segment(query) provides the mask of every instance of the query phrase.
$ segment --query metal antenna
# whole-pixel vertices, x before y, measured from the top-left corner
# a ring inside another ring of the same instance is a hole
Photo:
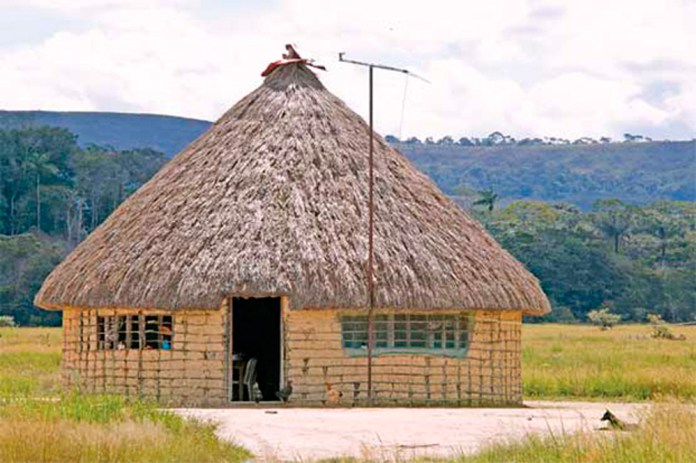
[[[373,115],[373,71],[375,68],[402,73],[419,79],[429,83],[427,80],[413,73],[408,70],[385,65],[363,62],[344,58],[346,52],[339,52],[339,61],[366,67],[369,69],[369,189],[368,194],[369,200],[369,249],[367,273],[369,301],[368,310],[368,338],[367,349],[368,363],[367,367],[368,395],[368,400],[371,404],[373,400],[372,365],[374,338],[374,302],[375,298],[374,291],[374,209],[374,150],[373,146],[374,138]]]

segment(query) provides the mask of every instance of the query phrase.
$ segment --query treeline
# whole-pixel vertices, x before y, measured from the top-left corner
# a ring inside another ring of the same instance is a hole
[[[385,140],[391,144],[396,144],[400,143],[417,145],[421,144],[432,145],[440,145],[479,146],[483,147],[490,146],[504,146],[508,145],[521,146],[544,145],[585,145],[619,143],[610,137],[600,137],[598,140],[591,137],[583,137],[572,140],[560,137],[528,137],[517,139],[511,136],[498,131],[495,131],[485,137],[462,137],[455,140],[452,136],[448,135],[442,137],[436,140],[432,137],[427,137],[422,141],[418,138],[414,136],[406,138],[402,140],[393,135],[386,135]],[[653,138],[637,134],[624,133],[622,143],[639,143],[652,142]]]
[[[616,200],[597,201],[588,213],[566,203],[517,201],[500,210],[498,193],[488,189],[479,195],[472,212],[507,249],[538,277],[555,310],[547,320],[586,321],[587,311],[606,306],[628,320],[644,320],[647,313],[658,313],[670,321],[688,321],[696,319],[696,203],[683,201],[659,201],[639,207]],[[120,150],[94,146],[79,148],[74,135],[64,129],[37,127],[0,131],[0,315],[13,315],[19,324],[60,324],[60,313],[37,310],[32,304],[33,296],[50,270],[78,243],[104,220],[118,205],[156,172],[166,160],[164,154],[148,149]]]
[[[118,150],[108,147],[91,146],[79,148],[75,135],[64,129],[51,127],[30,127],[20,129],[0,130],[0,314],[14,315],[19,323],[59,322],[59,317],[35,309],[31,303],[33,295],[48,272],[75,246],[107,217],[118,205],[156,172],[167,159],[163,154],[150,149]]]
[[[518,201],[499,211],[494,208],[497,197],[486,190],[473,212],[504,247],[527,266],[540,280],[544,290],[551,300],[554,310],[545,320],[562,321],[587,321],[586,315],[591,310],[605,307],[621,315],[624,320],[645,321],[647,313],[658,314],[672,322],[696,321],[696,202],[658,201],[641,207],[633,206],[617,200],[602,200],[596,202],[591,212],[584,213],[572,204]]]

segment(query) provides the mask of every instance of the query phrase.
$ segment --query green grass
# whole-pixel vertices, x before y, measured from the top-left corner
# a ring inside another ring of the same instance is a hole
[[[59,391],[60,380],[59,371],[61,355],[61,331],[57,328],[0,328],[0,399],[8,397],[55,396]]]
[[[160,410],[153,404],[136,401],[130,402],[119,396],[89,396],[72,393],[64,395],[59,392],[60,329],[0,328],[0,438],[0,461],[5,463],[46,462],[97,462],[101,463],[134,462],[162,463],[167,462],[199,462],[203,463],[238,462],[251,458],[251,454],[244,449],[218,439],[213,425],[191,420],[186,420],[172,413]]]
[[[624,325],[603,332],[594,326],[549,324],[545,325],[524,325],[523,330],[523,387],[525,399],[569,399],[642,401],[667,396],[682,400],[696,400],[696,327],[672,327],[675,334],[685,334],[686,341],[657,340],[650,337],[651,327],[644,325]]]

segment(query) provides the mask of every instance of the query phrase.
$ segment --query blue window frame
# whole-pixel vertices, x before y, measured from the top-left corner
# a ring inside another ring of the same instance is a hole
[[[392,354],[423,354],[465,357],[469,346],[469,336],[471,325],[471,317],[467,314],[380,314],[374,316],[374,340],[373,355]],[[342,345],[349,355],[367,355],[368,329],[368,322],[367,315],[346,315],[341,317]]]

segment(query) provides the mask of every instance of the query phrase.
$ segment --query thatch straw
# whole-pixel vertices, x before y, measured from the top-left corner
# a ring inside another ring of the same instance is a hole
[[[126,307],[179,309],[218,309],[222,298],[229,295],[289,295],[291,307],[363,307],[367,304],[366,265],[368,250],[367,176],[368,126],[339,99],[326,90],[313,73],[300,63],[277,68],[260,87],[237,103],[205,133],[164,166],[158,174],[130,197],[49,275],[34,301],[40,307],[54,309],[65,307]],[[377,307],[425,309],[505,309],[540,315],[549,311],[549,304],[536,279],[397,151],[375,137],[375,274]]]

